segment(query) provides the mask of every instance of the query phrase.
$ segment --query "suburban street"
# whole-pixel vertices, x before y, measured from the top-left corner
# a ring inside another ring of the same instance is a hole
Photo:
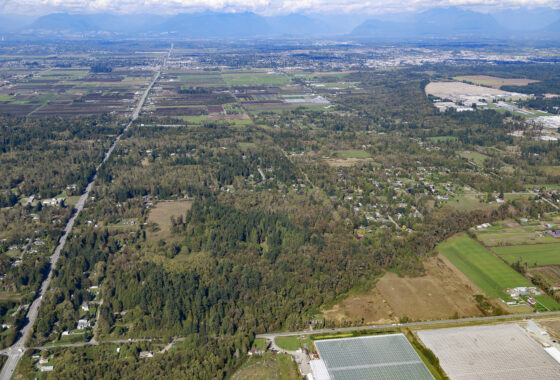
[[[29,337],[36,320],[43,298],[52,280],[53,270],[56,266],[64,246],[77,218],[82,210],[94,185],[100,168],[109,158],[123,134],[127,132],[133,123],[138,117],[149,93],[159,77],[167,59],[171,53],[172,46],[168,54],[147,88],[142,95],[132,115],[130,120],[124,129],[116,138],[106,153],[102,161],[97,167],[94,175],[75,206],[74,213],[68,221],[61,237],[50,259],[51,264],[46,279],[44,280],[36,297],[28,309],[26,323],[20,332],[19,339],[11,346],[2,352],[9,356],[0,373],[0,380],[6,380],[11,378],[19,361],[26,350],[25,343]]]

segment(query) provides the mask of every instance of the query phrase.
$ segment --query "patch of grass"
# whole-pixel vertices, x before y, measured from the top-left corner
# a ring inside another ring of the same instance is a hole
[[[471,161],[480,166],[484,166],[484,162],[488,157],[488,156],[477,152],[469,151],[465,151],[459,153],[460,156],[465,158]]]
[[[535,244],[531,245],[524,245],[500,247],[496,247],[491,249],[509,263],[513,263],[519,260],[523,263],[527,263],[530,266],[538,266],[560,264],[560,244]]]
[[[282,74],[254,73],[231,73],[221,75],[229,86],[241,86],[264,85],[282,85],[286,84],[290,82],[289,78]]]
[[[261,351],[265,351],[267,347],[266,348],[267,344],[266,339],[258,338],[256,339],[255,339],[253,343],[253,347],[256,348]]]
[[[255,143],[247,142],[241,142],[237,144],[241,150],[246,150],[257,147]]]
[[[489,296],[493,298],[498,298],[507,299],[508,295],[503,291],[507,288],[511,288],[523,286],[532,286],[531,282],[502,261],[473,239],[463,235],[452,238],[438,245],[436,249],[442,254],[474,283]]]
[[[334,152],[337,156],[340,156],[346,158],[359,158],[363,159],[371,157],[369,153],[365,151],[361,150],[343,150]]]
[[[299,337],[294,335],[295,336],[279,336],[275,338],[275,343],[281,348],[288,351],[294,351],[300,348],[301,344],[300,343]]]
[[[295,363],[290,355],[266,353],[261,356],[252,356],[232,375],[231,380],[257,380],[268,379],[291,380],[296,380],[301,379]]]
[[[554,243],[558,241],[546,234],[537,235],[534,231],[525,231],[521,229],[517,230],[500,233],[483,233],[478,235],[478,239],[484,243],[485,246],[493,247],[519,245],[529,245],[541,243]]]
[[[476,194],[473,193],[469,194],[460,194],[450,199],[445,203],[449,206],[459,210],[472,210],[489,207],[490,205],[486,203],[480,202]]]
[[[546,295],[540,295],[538,296],[534,296],[533,298],[537,301],[537,305],[540,305],[543,310],[538,310],[541,311],[549,311],[559,310],[560,308],[560,304],[558,304],[555,300],[550,297]]]
[[[427,140],[438,143],[440,142],[453,141],[457,141],[458,139],[457,137],[453,136],[436,136],[432,137],[428,137]]]
[[[192,201],[184,200],[178,201],[161,201],[156,204],[156,207],[151,210],[148,219],[148,223],[156,223],[160,229],[154,233],[149,233],[148,238],[151,240],[163,239],[168,238],[171,234],[171,218],[172,216],[176,218],[185,215],[186,211],[190,209],[192,205]]]

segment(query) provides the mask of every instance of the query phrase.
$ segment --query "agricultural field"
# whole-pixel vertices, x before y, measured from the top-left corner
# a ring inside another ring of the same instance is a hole
[[[543,244],[521,245],[501,247],[493,247],[492,250],[494,252],[511,264],[518,261],[532,267],[537,266],[560,265],[560,243],[555,244]]]
[[[353,293],[331,308],[323,312],[323,316],[328,319],[354,321],[362,321],[367,324],[380,323],[391,323],[404,318],[417,321],[424,320],[446,319],[456,317],[481,316],[482,312],[477,306],[474,296],[481,291],[466,277],[442,256],[437,256],[428,259],[423,263],[427,274],[417,277],[399,276],[393,273],[386,273],[376,284],[374,288],[364,293]]]
[[[87,115],[107,113],[126,114],[130,112],[141,90],[145,88],[151,79],[152,72],[147,70],[140,70],[132,68],[118,68],[109,73],[99,73],[91,72],[89,67],[79,67],[70,69],[51,68],[47,70],[30,71],[22,77],[16,77],[10,85],[0,88],[0,113],[7,113],[16,116],[29,116],[38,117],[67,115],[65,116]]]
[[[464,95],[484,97],[510,97],[514,95],[509,92],[491,88],[474,85],[455,81],[456,82],[431,82],[426,87],[426,93],[443,99],[448,98],[460,97]]]
[[[525,86],[529,84],[539,82],[536,80],[521,78],[501,78],[492,76],[482,75],[468,75],[466,76],[458,76],[453,78],[454,80],[463,82],[464,81],[477,85],[487,86],[492,88],[499,89],[503,86]]]
[[[549,228],[543,225],[546,222],[533,221],[521,224],[514,221],[503,221],[505,222],[494,223],[491,227],[477,231],[477,239],[483,243],[486,247],[507,247],[520,245],[521,246],[537,244],[553,244],[559,241],[544,232]],[[507,249],[503,248],[502,252]]]
[[[227,85],[232,87],[243,86],[252,86],[275,85],[284,85],[289,83],[291,81],[284,74],[271,72],[229,72],[222,74],[222,76]]]
[[[504,289],[525,286],[532,286],[531,282],[525,278],[495,256],[491,254],[488,250],[473,239],[462,235],[460,235],[447,240],[441,244],[435,249],[444,256],[455,266],[468,277],[471,281],[492,298],[498,298],[507,299],[508,297]]]

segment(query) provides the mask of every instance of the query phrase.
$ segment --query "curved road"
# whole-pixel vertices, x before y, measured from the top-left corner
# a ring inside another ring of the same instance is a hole
[[[84,193],[82,194],[77,203],[73,214],[67,223],[62,235],[50,259],[51,266],[47,277],[43,282],[41,286],[37,297],[32,303],[27,312],[27,321],[20,333],[19,339],[11,346],[4,351],[8,358],[0,373],[0,380],[6,380],[10,379],[19,361],[26,350],[25,343],[37,318],[42,299],[47,290],[52,279],[53,270],[56,266],[61,252],[65,245],[69,234],[73,227],[76,219],[79,215],[83,208],[97,177],[99,170],[104,163],[108,160],[124,133],[128,131],[132,124],[138,117],[150,91],[158,79],[165,64],[171,53],[173,46],[171,46],[169,52],[147,88],[142,95],[137,105],[132,114],[129,122],[121,133],[117,136],[104,156],[103,160],[97,167],[94,175],[88,184]]]

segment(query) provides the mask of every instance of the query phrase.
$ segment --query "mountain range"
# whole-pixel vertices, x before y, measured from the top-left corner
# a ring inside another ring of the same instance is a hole
[[[506,38],[531,38],[552,39],[560,36],[560,11],[549,8],[506,10],[492,13],[481,13],[456,7],[443,8],[433,8],[422,12],[379,15],[368,19],[365,15],[317,15],[295,14],[275,16],[263,16],[252,12],[234,13],[204,12],[200,13],[186,13],[169,16],[149,14],[118,15],[114,14],[79,14],[57,13],[45,15],[34,19],[19,15],[0,15],[0,33],[47,36],[51,35],[93,37],[100,35],[117,37],[121,36],[170,37],[199,39],[214,38],[293,37],[298,38],[339,36],[344,38],[394,40],[425,38],[467,38],[471,37]]]

